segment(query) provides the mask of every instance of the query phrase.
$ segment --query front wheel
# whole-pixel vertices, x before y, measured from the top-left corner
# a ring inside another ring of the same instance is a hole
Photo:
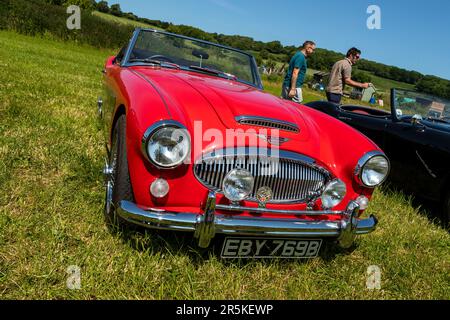
[[[121,115],[114,126],[112,140],[110,156],[105,168],[106,181],[105,182],[106,187],[104,213],[108,224],[116,226],[123,225],[125,221],[117,215],[116,209],[120,201],[123,200],[134,201],[134,198],[131,185],[128,167],[126,145],[126,120],[125,115]]]

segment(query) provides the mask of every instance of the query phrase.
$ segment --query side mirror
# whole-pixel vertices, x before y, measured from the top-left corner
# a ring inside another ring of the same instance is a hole
[[[203,60],[205,60],[209,59],[209,54],[205,52],[200,50],[195,49],[192,51],[192,55]]]
[[[420,115],[418,114],[414,114],[416,115],[413,115],[411,119],[411,123],[414,125],[419,125],[420,123],[423,119],[424,118]]]

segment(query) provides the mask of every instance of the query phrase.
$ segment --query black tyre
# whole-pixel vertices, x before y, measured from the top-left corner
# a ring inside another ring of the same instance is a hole
[[[443,208],[443,215],[444,221],[450,228],[450,191],[448,191],[446,196],[444,197]]]
[[[113,133],[111,149],[109,161],[109,171],[107,176],[106,185],[105,208],[104,212],[107,222],[111,225],[117,226],[127,224],[126,221],[118,216],[116,210],[120,201],[123,200],[134,201],[134,198],[131,185],[128,167],[126,144],[126,122],[125,115],[121,115],[118,119],[113,130]]]

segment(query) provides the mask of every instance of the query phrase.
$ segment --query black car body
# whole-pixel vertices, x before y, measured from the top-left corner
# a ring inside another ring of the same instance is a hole
[[[389,179],[393,183],[412,193],[424,198],[443,203],[445,217],[449,219],[450,213],[450,101],[403,89],[392,89],[391,96],[391,112],[357,105],[338,105],[324,101],[317,101],[306,104],[307,106],[323,112],[337,118],[360,131],[373,140],[384,151],[391,161],[392,168]]]

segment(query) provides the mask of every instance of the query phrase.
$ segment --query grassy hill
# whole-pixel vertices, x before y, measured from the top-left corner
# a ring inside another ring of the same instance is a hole
[[[371,81],[377,89],[378,90],[387,93],[389,93],[391,88],[394,88],[414,90],[415,86],[412,84],[410,84],[389,79],[379,77],[370,72],[362,70],[358,70],[358,72],[364,73],[369,75],[371,77]]]
[[[188,236],[160,232],[111,234],[103,221],[103,178],[101,172],[104,161],[103,137],[96,119],[96,99],[102,92],[101,71],[105,58],[112,52],[72,43],[19,35],[12,32],[0,31],[0,141],[0,264],[0,295],[2,299],[297,299],[450,299],[450,293],[450,236],[447,231],[429,221],[422,209],[415,208],[404,195],[378,189],[366,214],[376,214],[380,219],[378,231],[360,238],[353,251],[345,252],[331,246],[326,247],[319,258],[307,261],[222,261],[216,256],[221,241],[214,242],[216,251],[199,251]],[[366,289],[367,267],[377,265],[381,270],[381,290]],[[81,269],[81,290],[67,289],[68,268],[74,264]]]
[[[110,14],[104,13],[97,11],[93,11],[92,14],[108,21],[125,25],[130,25],[136,27],[146,28],[150,28],[159,30],[163,30],[162,29],[155,26],[138,21],[131,20],[126,18],[120,17],[115,16]]]

